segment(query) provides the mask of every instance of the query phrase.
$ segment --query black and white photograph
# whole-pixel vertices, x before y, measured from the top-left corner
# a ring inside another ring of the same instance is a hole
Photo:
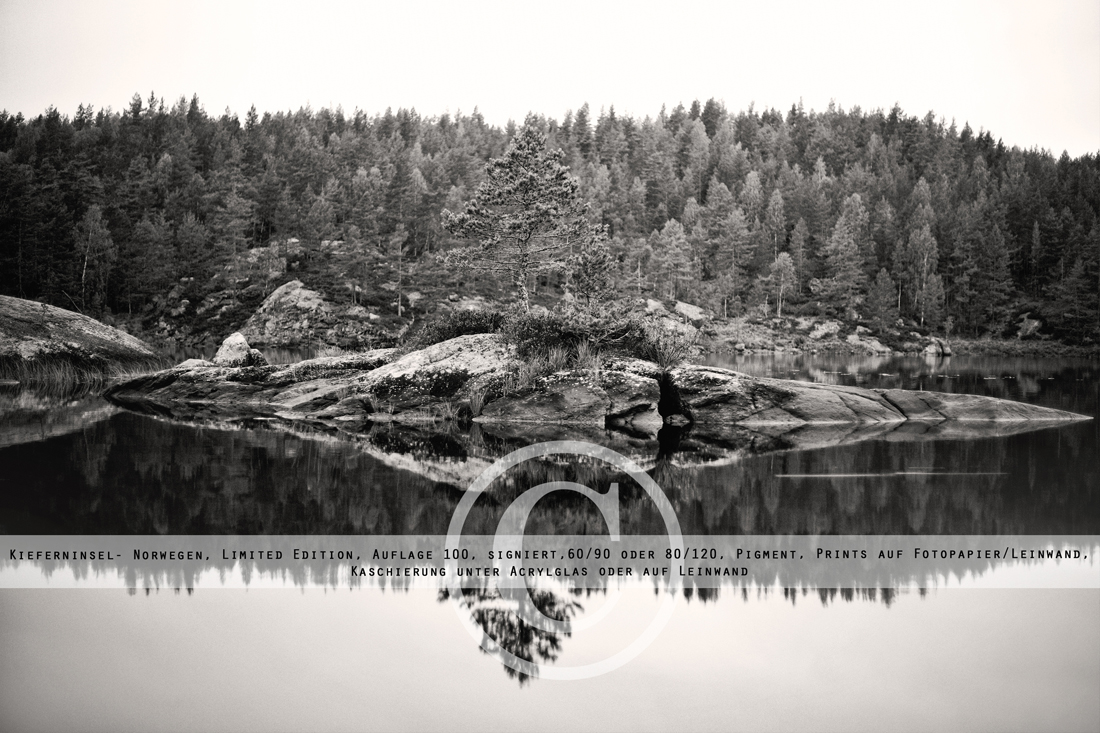
[[[201,0],[0,0],[0,731],[1100,731],[1100,0],[908,2],[429,2]]]

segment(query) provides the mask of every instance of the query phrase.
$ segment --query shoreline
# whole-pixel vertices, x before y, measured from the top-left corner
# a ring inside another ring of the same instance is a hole
[[[1022,341],[1009,340],[971,339],[943,340],[951,347],[952,354],[934,355],[938,358],[955,356],[1073,358],[1100,359],[1100,346],[1072,345],[1054,341]],[[725,344],[708,344],[703,347],[703,354],[713,356],[766,355],[842,355],[855,356],[912,357],[929,355],[922,351],[894,350],[887,352],[871,352],[843,342],[832,342],[808,348],[780,344],[773,347],[747,347],[743,349],[730,348]]]

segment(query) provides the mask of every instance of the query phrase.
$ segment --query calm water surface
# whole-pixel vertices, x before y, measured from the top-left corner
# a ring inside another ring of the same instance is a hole
[[[479,650],[436,591],[199,589],[192,592],[6,590],[0,596],[0,729],[23,730],[623,730],[898,730],[929,729],[1098,730],[1100,721],[1100,591],[960,589],[879,593],[713,591],[680,603],[665,630],[639,657],[615,672],[581,682],[521,681]],[[568,436],[608,445],[644,466],[670,497],[685,534],[1100,534],[1100,434],[1096,421],[1033,429],[1016,426],[958,426],[958,430],[823,429],[782,435],[739,431],[720,435],[665,431],[658,438],[597,431],[517,433],[504,430],[376,427],[361,436],[309,431],[269,422],[193,425],[118,410],[94,397],[62,400],[11,392],[0,396],[0,531],[18,534],[443,534],[465,485],[494,460],[524,444]],[[969,358],[941,359],[782,356],[711,361],[753,374],[833,383],[989,394],[1097,416],[1100,367],[1091,361]],[[589,465],[543,463],[511,476],[472,511],[466,531],[491,531],[508,501],[527,487],[554,478],[594,486],[621,483],[624,533],[663,532],[660,516],[629,478]],[[551,656],[564,666],[598,659],[652,614],[658,601],[651,591],[629,587],[618,601],[614,629],[556,639]],[[601,518],[585,500],[564,495],[539,502],[529,532],[582,534],[607,532]],[[593,610],[609,600],[600,593],[559,599]]]

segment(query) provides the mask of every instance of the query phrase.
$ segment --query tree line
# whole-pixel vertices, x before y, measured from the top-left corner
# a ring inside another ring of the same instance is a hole
[[[1011,334],[1025,312],[1056,337],[1079,342],[1100,340],[1100,158],[1007,147],[989,133],[900,110],[802,109],[732,112],[713,99],[641,119],[583,105],[560,120],[533,113],[521,125],[491,126],[476,112],[423,117],[413,110],[346,114],[339,108],[291,112],[208,115],[196,96],[169,106],[153,95],[134,97],[123,112],[81,105],[71,118],[52,108],[32,119],[0,112],[0,291],[90,313],[152,314],[165,307],[164,293],[182,281],[199,295],[214,273],[237,255],[275,239],[299,238],[306,260],[327,240],[341,240],[370,260],[409,270],[459,243],[442,225],[441,210],[461,211],[485,179],[487,162],[502,156],[522,128],[536,129],[574,177],[589,220],[607,228],[605,267],[612,290],[622,295],[675,298],[707,306],[722,315],[819,314],[892,326],[899,317],[933,330],[969,336]]]

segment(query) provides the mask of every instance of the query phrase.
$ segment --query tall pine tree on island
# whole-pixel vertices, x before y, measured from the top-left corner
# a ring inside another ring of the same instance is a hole
[[[525,126],[515,137],[502,157],[491,160],[486,167],[484,180],[463,212],[456,214],[446,209],[442,211],[443,227],[458,237],[477,240],[477,245],[455,251],[450,258],[460,265],[474,269],[507,274],[520,291],[525,311],[531,309],[527,283],[533,275],[561,268],[567,254],[591,245],[605,237],[603,230],[587,221],[587,204],[579,197],[577,181],[562,163],[563,152],[547,149],[545,136],[532,126]]]

